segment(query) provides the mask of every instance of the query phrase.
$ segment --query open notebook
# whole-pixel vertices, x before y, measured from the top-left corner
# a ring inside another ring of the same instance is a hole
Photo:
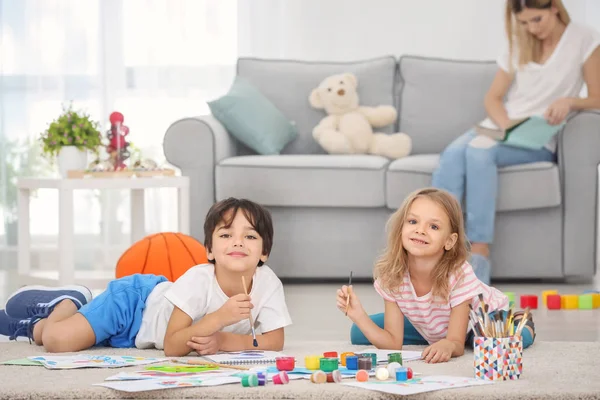
[[[474,128],[478,134],[484,135],[503,143],[512,146],[529,149],[542,149],[552,138],[556,134],[563,128],[565,122],[557,125],[550,125],[543,116],[532,116],[531,117],[519,120],[512,121],[508,129],[504,130],[499,129],[489,118],[482,122]]]
[[[282,357],[286,355],[280,352],[257,350],[245,350],[247,351],[229,352],[223,352],[208,356],[204,356],[205,359],[211,362],[223,364],[235,365],[250,364],[276,364],[276,357]]]

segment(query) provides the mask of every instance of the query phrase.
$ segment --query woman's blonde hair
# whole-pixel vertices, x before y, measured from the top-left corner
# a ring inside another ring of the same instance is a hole
[[[448,278],[458,272],[463,263],[467,260],[470,251],[464,228],[464,224],[461,206],[454,196],[443,190],[435,188],[424,188],[414,192],[407,197],[401,206],[388,220],[386,227],[388,233],[386,249],[376,263],[374,271],[374,278],[379,280],[379,284],[384,290],[397,295],[401,290],[404,278],[408,270],[408,254],[402,243],[402,229],[406,221],[409,210],[414,201],[419,198],[426,198],[438,204],[445,212],[449,219],[451,232],[459,235],[455,244],[450,250],[445,250],[440,261],[433,271],[433,283],[432,296],[447,301],[449,295]]]
[[[542,53],[541,41],[529,32],[520,24],[518,24],[515,15],[521,12],[524,8],[541,9],[548,9],[553,6],[558,9],[558,18],[567,26],[570,21],[570,17],[566,9],[561,0],[506,0],[505,26],[509,47],[509,68],[511,72],[513,68],[513,60],[515,49],[518,49],[518,66],[520,67],[532,61],[539,61]]]

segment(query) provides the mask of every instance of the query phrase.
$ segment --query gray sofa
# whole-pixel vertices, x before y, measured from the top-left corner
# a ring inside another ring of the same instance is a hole
[[[268,207],[273,214],[275,229],[274,247],[268,264],[283,278],[346,278],[352,269],[355,277],[370,277],[375,259],[385,246],[385,221],[411,191],[429,185],[441,152],[447,144],[485,117],[483,98],[496,70],[494,62],[472,62],[405,56],[398,59],[391,56],[349,63],[292,61],[243,58],[238,60],[237,72],[259,88],[298,127],[299,137],[285,147],[281,155],[267,156],[257,155],[229,135],[222,125],[210,115],[178,120],[169,127],[163,140],[166,159],[191,178],[191,235],[203,241],[203,219],[209,207],[217,200],[232,196],[252,199]],[[492,278],[593,278],[596,268],[597,167],[600,160],[600,112],[582,112],[571,117],[559,138],[558,164],[544,162],[500,169],[495,237],[492,249]],[[310,107],[307,97],[324,77],[341,72],[352,72],[357,76],[362,105],[394,104],[399,111],[396,126],[387,127],[387,132],[400,131],[412,136],[413,147],[411,156],[394,161],[371,155],[326,155],[312,137],[312,129],[325,114]]]

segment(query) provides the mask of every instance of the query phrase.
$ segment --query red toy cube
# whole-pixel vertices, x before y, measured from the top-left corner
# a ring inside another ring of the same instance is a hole
[[[556,310],[560,310],[561,308],[561,296],[557,294],[547,295],[547,308],[549,309]]]
[[[523,309],[527,307],[531,309],[537,309],[538,305],[538,296],[536,295],[522,295],[520,298],[520,307]]]

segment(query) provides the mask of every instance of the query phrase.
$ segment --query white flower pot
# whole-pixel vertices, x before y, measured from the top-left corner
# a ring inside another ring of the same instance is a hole
[[[58,166],[61,177],[66,178],[68,175],[68,171],[73,170],[85,170],[87,167],[87,152],[83,150],[79,150],[76,146],[65,146],[60,149],[58,156]]]

